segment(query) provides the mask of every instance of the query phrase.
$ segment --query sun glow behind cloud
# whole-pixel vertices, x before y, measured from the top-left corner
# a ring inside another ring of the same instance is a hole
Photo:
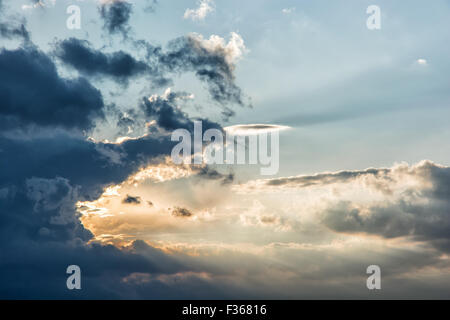
[[[450,284],[449,167],[422,160],[425,156],[445,164],[449,154],[443,146],[449,137],[446,76],[448,51],[440,40],[448,22],[448,5],[440,0],[433,6],[403,6],[390,3],[388,16],[384,8],[382,30],[372,32],[365,29],[364,12],[357,6],[344,10],[330,2],[326,11],[322,5],[304,3],[296,8],[262,4],[256,16],[253,3],[199,1],[195,3],[112,0],[78,1],[82,11],[82,30],[65,30],[63,17],[68,17],[66,1],[44,1],[2,2],[2,10],[15,8],[25,16],[8,22],[10,14],[0,15],[1,36],[8,44],[0,53],[0,86],[11,99],[2,100],[0,149],[2,166],[0,192],[1,233],[5,239],[0,246],[7,259],[0,262],[0,295],[12,298],[39,294],[66,298],[65,293],[40,284],[54,281],[58,272],[40,274],[35,267],[24,273],[23,265],[39,265],[48,270],[78,257],[92,268],[92,292],[86,286],[81,294],[103,298],[219,297],[320,298],[371,297],[365,288],[365,267],[376,262],[383,267],[383,298],[448,296]],[[171,130],[183,127],[189,131],[197,118],[205,119],[212,127],[223,128],[223,117],[238,124],[224,128],[227,135],[252,136],[263,134],[280,137],[281,175],[267,179],[257,174],[257,168],[245,165],[175,166],[168,160]],[[417,164],[391,163],[404,160]],[[15,72],[26,65],[27,72]],[[148,30],[161,30],[149,36]]]

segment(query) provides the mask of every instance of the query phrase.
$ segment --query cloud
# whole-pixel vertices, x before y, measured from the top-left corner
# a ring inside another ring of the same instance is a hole
[[[13,39],[17,38],[21,39],[25,42],[29,42],[30,38],[30,34],[26,28],[26,19],[20,19],[16,16],[12,16],[6,17],[7,22],[3,20],[5,20],[5,11],[3,3],[0,0],[0,37],[8,39]]]
[[[362,233],[379,236],[387,239],[396,238],[405,238],[415,241],[423,242],[445,252],[449,252],[450,248],[450,196],[450,167],[444,166],[428,161],[423,161],[411,166],[404,163],[396,165],[391,168],[372,168],[364,170],[346,171],[291,177],[251,181],[241,186],[236,186],[236,191],[260,193],[295,190],[306,192],[311,198],[311,193],[321,197],[321,208],[315,208],[319,220],[326,226],[336,232],[351,234],[358,234]]]
[[[292,8],[283,8],[282,11],[283,14],[289,14],[293,13],[296,9],[295,7],[290,7]]]
[[[108,186],[120,184],[151,163],[157,164],[171,153],[174,143],[167,134],[147,135],[115,143],[101,142],[86,138],[79,131],[93,129],[96,120],[103,118],[105,110],[101,93],[84,78],[78,77],[67,79],[60,76],[50,57],[31,43],[15,50],[0,49],[0,97],[3,103],[0,112],[3,132],[0,136],[0,249],[2,255],[0,262],[0,297],[17,298],[108,298],[157,296],[158,289],[146,287],[146,292],[141,292],[131,283],[124,281],[133,274],[145,273],[168,276],[182,272],[190,272],[191,268],[183,265],[159,250],[137,242],[127,249],[93,243],[93,234],[81,223],[77,203],[96,200]],[[74,261],[82,267],[86,291],[76,294],[65,289],[65,275],[63,271]],[[186,95],[167,92],[163,99],[172,103]],[[193,122],[187,115],[175,112],[173,120],[178,116],[186,125]],[[168,285],[165,289],[166,297],[175,296],[176,289]],[[15,135],[8,131],[26,130],[33,130]],[[163,114],[159,107],[154,106],[154,115]],[[105,285],[110,281],[117,284],[115,288]],[[187,209],[174,211],[186,215]]]
[[[416,64],[423,66],[427,66],[428,65],[428,61],[426,59],[420,58],[416,60]]]
[[[201,20],[205,19],[206,16],[210,13],[214,11],[214,4],[212,0],[201,0],[197,3],[199,3],[199,7],[196,9],[187,9],[184,14],[184,19]]]
[[[104,1],[101,5],[99,10],[101,16],[104,21],[104,27],[110,34],[114,34],[121,33],[126,38],[130,29],[129,22],[132,12],[132,4],[124,0],[117,0],[115,1]]]
[[[95,242],[94,235],[79,221],[83,212],[76,204],[85,201],[96,201],[109,186],[120,184],[139,173],[151,164],[158,166],[170,153],[174,145],[167,133],[148,134],[114,143],[86,139],[85,133],[94,129],[97,121],[102,120],[110,110],[105,108],[102,93],[83,77],[65,78],[60,75],[52,58],[30,42],[12,50],[2,48],[0,52],[0,123],[2,127],[0,134],[0,267],[0,298],[119,298],[164,296],[169,297],[187,297],[189,289],[182,293],[170,280],[182,276],[188,287],[209,290],[215,286],[210,283],[198,283],[196,278],[204,274],[200,269],[180,262],[176,257],[136,240],[124,249]],[[92,48],[89,43],[71,39],[60,41],[59,58],[75,68],[85,77],[109,77],[121,82],[150,72],[148,60],[147,66],[124,52],[104,54]],[[190,131],[193,120],[175,105],[187,97],[184,93],[172,93],[168,90],[163,96],[157,96],[145,106],[146,117],[155,118],[163,129],[179,123]],[[227,65],[223,54],[198,48],[191,52],[192,65],[188,68],[171,69],[163,64],[163,71],[180,72],[192,71],[193,67]],[[76,262],[83,271],[83,292],[74,292],[65,289],[66,267]],[[225,181],[231,177],[206,169],[193,171],[197,179]],[[105,16],[112,31],[122,32],[124,24],[105,11]],[[135,282],[139,274],[148,274],[152,276],[151,286],[140,289]],[[22,26],[21,33],[3,30],[3,36],[24,38],[27,30]],[[174,207],[175,216],[187,217],[193,214],[184,207]],[[141,196],[128,196],[128,202],[136,203]],[[204,119],[205,123],[220,128],[218,124]],[[158,62],[161,56],[157,54],[150,58]],[[127,206],[132,210],[140,206]],[[137,114],[129,113],[127,119]],[[205,61],[199,61],[200,53]],[[190,219],[175,219],[180,222]],[[146,206],[149,211],[155,208]]]
[[[105,76],[125,84],[132,78],[145,75],[149,77],[153,85],[158,87],[166,85],[171,81],[167,78],[167,74],[179,74],[187,72],[194,72],[198,79],[208,85],[208,90],[212,99],[224,107],[224,113],[231,115],[227,104],[247,105],[248,104],[241,90],[235,83],[234,71],[236,62],[242,57],[246,50],[243,40],[238,34],[233,33],[227,44],[223,38],[214,35],[205,40],[201,35],[193,34],[170,41],[167,50],[163,50],[160,46],[156,47],[144,41],[135,41],[135,45],[138,50],[144,48],[147,52],[146,61],[137,60],[129,54],[122,51],[106,54],[92,48],[87,41],[78,40],[73,38],[56,43],[55,53],[63,62],[76,69],[83,74],[96,77]]]
[[[183,100],[190,99],[190,96],[183,92],[173,92],[169,89],[161,96],[153,95],[148,98],[144,98],[141,100],[140,107],[148,118],[156,120],[158,126],[168,131],[179,129],[187,129],[192,132],[194,128],[194,121],[184,112],[180,108],[176,106],[176,102]],[[213,122],[206,119],[196,119],[202,121],[202,129],[206,130],[210,128],[222,128],[219,124]]]
[[[172,215],[178,217],[191,217],[193,214],[188,209],[179,207],[174,207],[172,211]]]
[[[394,185],[400,177],[417,180],[418,186],[405,188],[391,199],[382,202],[364,203],[342,201],[332,208],[327,209],[323,215],[323,223],[335,231],[352,233],[359,232],[377,235],[387,238],[407,237],[417,241],[424,241],[445,252],[450,252],[450,168],[438,165],[428,161],[424,161],[409,168],[404,166],[390,170],[380,177],[375,178],[383,184],[389,181],[389,185]]]
[[[122,203],[129,204],[134,204],[136,205],[141,203],[141,198],[137,196],[135,196],[127,195],[122,201]]]
[[[7,23],[0,23],[0,33],[1,37],[9,39],[20,38],[24,40],[24,41],[28,41],[30,40],[30,36],[28,32],[25,27],[24,23],[18,23],[15,21],[11,21]]]
[[[291,128],[287,126],[267,124],[242,124],[240,125],[236,125],[230,126],[223,128],[229,133],[235,135],[255,135],[263,133],[266,133],[286,130]]]
[[[37,8],[42,8],[55,5],[56,0],[49,0],[50,4],[48,4],[48,2],[44,0],[30,0],[31,4],[27,5],[25,4],[21,6],[22,10],[27,10]]]
[[[158,70],[164,74],[171,73],[195,72],[196,77],[208,85],[208,90],[212,99],[225,107],[226,104],[250,105],[241,90],[235,83],[235,77],[234,72],[236,64],[243,56],[247,51],[243,39],[239,34],[232,32],[228,42],[223,38],[213,34],[208,40],[196,33],[174,39],[168,43],[167,50],[164,50],[160,47],[156,47],[144,41],[136,41],[136,47],[147,49],[147,55],[150,63],[154,69]],[[230,110],[225,108],[225,112],[229,114]]]
[[[360,177],[367,176],[371,176],[376,177],[388,173],[390,169],[384,169],[370,168],[363,170],[347,171],[343,171],[327,173],[321,173],[314,175],[304,175],[292,177],[278,178],[267,180],[265,182],[266,185],[271,186],[286,186],[290,187],[299,188],[311,186],[316,185],[325,185],[335,183],[344,183],[355,179]]]
[[[54,136],[42,137],[32,136],[25,139],[0,136],[0,147],[2,156],[0,160],[0,251],[2,255],[0,262],[0,298],[113,298],[150,297],[158,294],[158,289],[148,287],[145,292],[139,292],[133,283],[123,283],[123,279],[135,273],[150,273],[154,275],[166,275],[190,270],[159,250],[141,244],[128,250],[87,242],[94,237],[80,221],[80,214],[75,204],[81,200],[96,200],[107,186],[120,183],[151,161],[158,163],[158,157],[170,154],[173,144],[165,137],[154,138],[146,136],[138,139],[126,140],[120,144],[98,143],[61,133]],[[83,269],[84,292],[75,293],[65,289],[65,267],[75,263]],[[123,154],[124,162],[112,161],[101,152],[100,148]],[[175,296],[176,289],[170,285],[165,291],[166,297]]]
[[[171,241],[163,241],[164,252],[170,252],[169,256],[185,267],[185,271],[169,274],[156,275],[150,272],[126,276],[128,285],[142,285],[149,289],[156,286],[161,294],[167,294],[181,282],[189,288],[196,283],[199,287],[197,293],[201,295],[210,289],[221,287],[225,295],[237,294],[246,298],[295,297],[335,298],[340,297],[370,297],[364,285],[366,278],[365,270],[369,264],[379,264],[382,268],[385,290],[380,293],[383,298],[404,297],[429,297],[442,295],[449,282],[448,275],[449,265],[446,259],[440,259],[445,251],[426,239],[412,238],[408,235],[391,237],[365,231],[356,224],[358,228],[352,229],[355,224],[350,210],[362,207],[357,220],[367,218],[364,205],[380,205],[389,204],[399,198],[415,192],[419,196],[426,191],[433,193],[435,188],[444,192],[438,196],[444,199],[447,195],[442,185],[430,183],[430,170],[437,170],[434,175],[445,180],[444,167],[431,163],[424,162],[413,166],[402,164],[387,168],[379,168],[377,174],[362,169],[360,175],[342,175],[339,179],[306,186],[303,182],[291,185],[292,192],[283,196],[283,186],[270,186],[263,183],[257,194],[235,196],[232,189],[215,189],[210,192],[220,197],[231,194],[220,206],[217,202],[205,201],[200,206],[196,202],[211,196],[205,190],[213,189],[211,184],[200,190],[189,189],[199,184],[195,181],[197,174],[177,176],[171,180],[165,179],[159,183],[138,182],[150,189],[143,189],[131,182],[128,190],[123,184],[122,191],[139,190],[144,194],[160,195],[151,208],[146,206],[123,214],[116,213],[114,201],[109,198],[110,217],[92,215],[83,219],[85,225],[107,242],[126,243],[135,238],[147,234],[150,239],[160,239],[170,234],[184,234]],[[428,274],[433,285],[425,286],[419,280],[423,274]],[[389,228],[389,219],[383,224],[382,219],[375,225]],[[342,198],[351,201],[348,207],[340,205]],[[395,212],[391,211],[393,221],[403,218]],[[227,239],[230,232],[234,235],[231,244]],[[422,289],[410,294],[408,288]],[[172,205],[168,215],[166,209],[168,204]],[[123,241],[111,238],[121,235]],[[215,289],[211,294],[215,297],[219,294]],[[403,230],[394,225],[391,230]],[[154,170],[153,174],[156,178],[160,173]],[[164,289],[160,288],[161,282],[165,284]],[[337,210],[332,214],[328,212],[333,209]],[[439,279],[443,282],[438,287]]]
[[[197,176],[201,177],[202,179],[215,180],[221,180],[223,185],[230,184],[234,181],[235,177],[234,173],[223,174],[214,169],[213,169],[209,166],[202,166],[200,167],[194,167],[194,171],[198,172],[197,173]]]
[[[175,39],[169,43],[169,50],[164,54],[159,56],[159,62],[168,70],[172,72],[193,71],[198,78],[208,84],[210,94],[214,100],[222,104],[231,103],[241,105],[245,105],[244,98],[240,88],[235,83],[234,71],[236,62],[245,52],[245,47],[242,38],[236,33],[232,33],[231,38],[227,44],[223,38],[216,36],[212,36],[208,39],[204,39],[201,35],[193,34],[188,36]]]
[[[0,98],[2,105],[0,112],[0,123],[3,131],[24,126],[59,127],[86,130],[92,128],[96,119],[100,119],[104,116],[103,111],[104,104],[102,94],[84,78],[66,79],[59,76],[55,66],[49,57],[33,46],[27,46],[23,48],[12,50],[0,49]]]
[[[185,298],[372,298],[365,286],[367,264],[380,264],[383,274],[383,298],[449,297],[449,206],[450,168],[426,161],[413,165],[399,164],[392,167],[322,173],[239,183],[239,177],[208,166],[174,166],[165,162],[174,145],[168,133],[175,128],[192,129],[194,120],[182,107],[192,97],[187,92],[166,90],[162,95],[147,95],[139,100],[138,108],[125,111],[104,107],[102,93],[83,77],[108,78],[123,84],[144,76],[158,84],[168,75],[192,72],[206,85],[212,97],[229,113],[228,104],[245,104],[245,98],[235,81],[235,67],[246,51],[242,37],[233,33],[229,41],[217,36],[191,35],[175,39],[165,48],[141,42],[148,52],[144,57],[120,51],[105,53],[82,41],[71,39],[59,41],[59,59],[77,70],[82,75],[69,79],[59,74],[53,59],[33,45],[24,26],[17,24],[2,33],[8,39],[29,39],[18,49],[0,51],[0,198],[0,298],[58,299]],[[92,132],[109,111],[115,113],[121,129],[139,125],[139,117],[152,124],[143,135],[121,138],[114,143],[86,138],[84,131]],[[75,263],[82,268],[83,291],[65,290],[66,267]],[[281,125],[249,124],[231,127],[244,133],[282,130]],[[129,19],[126,9],[120,19],[109,17],[118,25],[112,32],[129,34]],[[221,129],[220,124],[203,118],[205,126]],[[151,207],[145,199],[153,199]]]
[[[144,75],[158,77],[157,71],[143,61],[139,61],[126,52],[120,51],[107,54],[92,48],[90,44],[87,40],[81,40],[73,38],[69,38],[59,42],[56,45],[55,53],[58,58],[81,73],[88,76],[109,77],[118,82],[126,85],[130,79]]]

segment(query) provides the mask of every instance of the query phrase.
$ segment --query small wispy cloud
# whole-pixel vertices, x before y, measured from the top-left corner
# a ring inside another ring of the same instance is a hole
[[[292,8],[283,8],[282,11],[283,14],[289,14],[293,13],[296,9],[295,7],[290,7]]]
[[[199,3],[199,7],[196,9],[187,9],[184,14],[184,19],[201,20],[202,20],[210,13],[214,11],[214,4],[212,0],[200,0]]]
[[[252,135],[272,132],[286,130],[291,128],[288,126],[277,125],[269,124],[243,124],[241,125],[236,125],[225,127],[226,132],[235,135]]]
[[[25,4],[21,6],[22,10],[27,10],[37,8],[41,8],[55,5],[56,0],[51,0],[47,1],[43,0],[32,0],[31,3],[32,4]]]
[[[420,58],[416,60],[416,64],[423,66],[427,66],[428,65],[428,61],[426,59]]]

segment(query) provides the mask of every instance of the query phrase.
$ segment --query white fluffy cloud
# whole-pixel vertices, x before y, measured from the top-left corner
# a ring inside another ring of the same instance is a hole
[[[195,9],[187,9],[184,14],[184,19],[201,20],[202,20],[210,13],[214,11],[214,4],[212,0],[200,0],[199,3],[199,7]]]
[[[190,38],[198,48],[206,50],[213,53],[220,53],[224,55],[227,63],[231,65],[237,62],[244,54],[248,52],[243,39],[239,34],[235,32],[230,32],[230,38],[228,42],[223,38],[217,35],[211,35],[209,39],[205,39],[201,34],[193,33],[189,35]]]

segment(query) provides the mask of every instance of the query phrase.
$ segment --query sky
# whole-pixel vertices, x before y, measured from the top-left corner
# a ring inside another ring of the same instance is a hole
[[[450,138],[450,82],[447,75],[450,71],[450,1],[350,1],[121,0],[0,0],[0,299],[409,299],[450,298],[450,149],[445,147]],[[174,163],[172,153],[177,144],[171,135],[181,130],[193,136],[200,121],[202,134],[208,130],[240,136],[278,137],[280,144],[270,145],[272,160],[277,160],[277,170],[270,175],[262,174],[263,163]],[[368,267],[374,265],[381,267],[381,289],[367,289]],[[69,290],[66,284],[70,264],[81,269],[81,289]],[[380,9],[379,28],[369,29],[367,8],[374,4]]]

